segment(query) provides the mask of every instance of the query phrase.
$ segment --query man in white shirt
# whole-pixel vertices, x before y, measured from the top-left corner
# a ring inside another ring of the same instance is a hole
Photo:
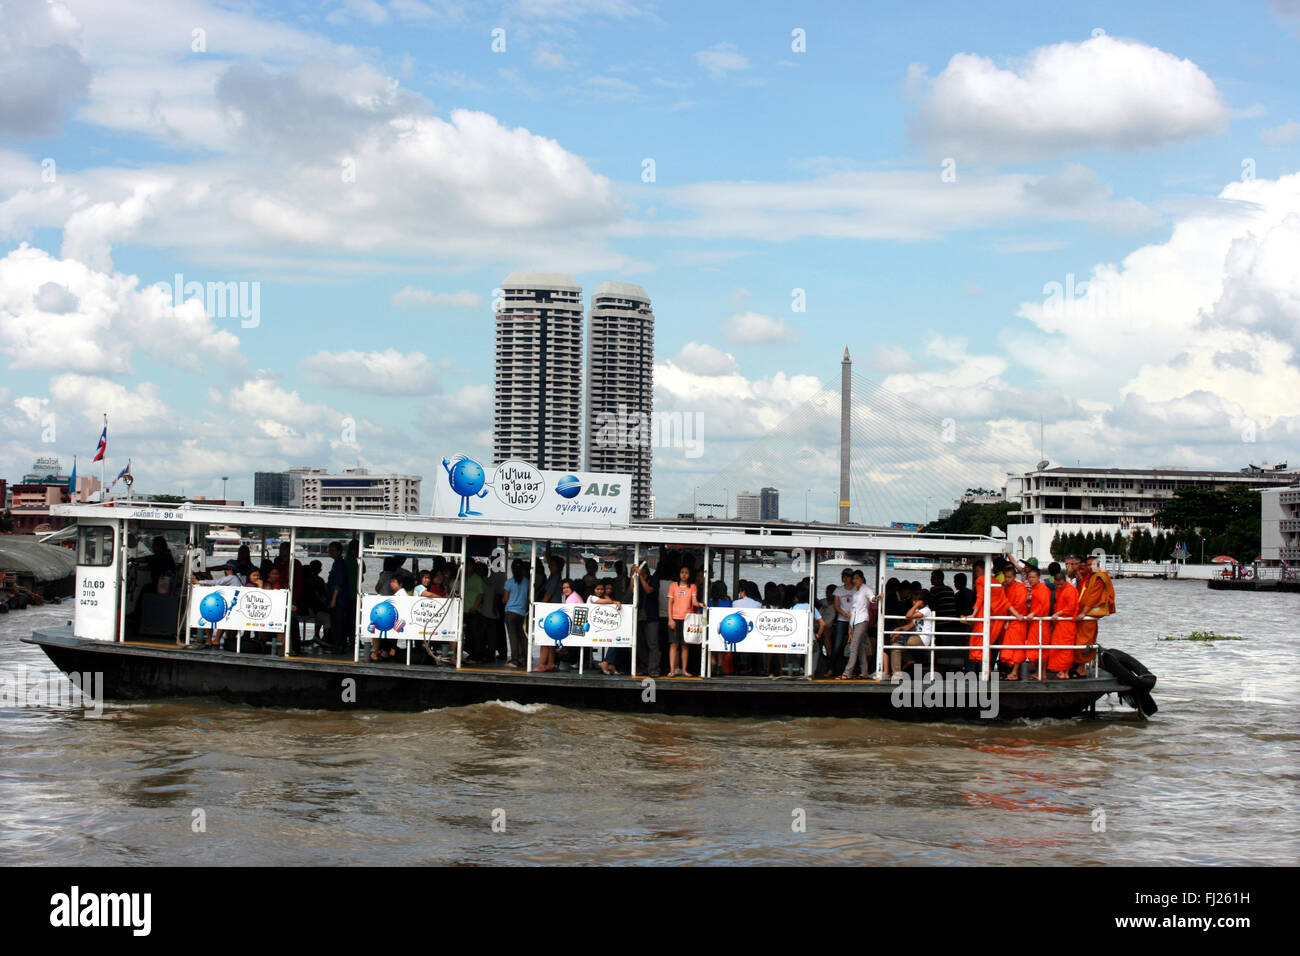
[[[845,680],[854,679],[854,669],[858,670],[858,677],[865,678],[869,676],[874,655],[874,642],[867,639],[867,634],[871,605],[875,599],[874,591],[867,585],[863,571],[855,571],[853,577],[853,592],[849,623],[851,638],[845,669],[837,679]]]
[[[739,608],[762,608],[762,603],[750,596],[747,583],[743,582],[738,585],[738,596],[732,603],[732,607]]]
[[[834,624],[833,641],[830,659],[830,667],[833,672],[840,669],[850,630],[854,576],[852,569],[846,568],[841,572],[842,584],[835,589],[833,597],[835,603],[836,619]]]

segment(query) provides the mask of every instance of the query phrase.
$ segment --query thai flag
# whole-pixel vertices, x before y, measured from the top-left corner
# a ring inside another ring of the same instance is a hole
[[[130,463],[129,459],[127,464],[119,473],[114,480],[114,485],[119,481],[130,474]]]
[[[103,459],[106,452],[106,444],[107,428],[105,424],[100,437],[96,453],[92,461],[99,461]]]

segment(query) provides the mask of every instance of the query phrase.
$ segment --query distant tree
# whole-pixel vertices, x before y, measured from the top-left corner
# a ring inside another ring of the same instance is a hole
[[[160,494],[151,496],[150,500],[155,503],[164,504],[179,504],[184,503],[188,499],[182,496]]]
[[[1261,502],[1258,492],[1248,488],[1237,487],[1221,491],[1192,487],[1178,490],[1172,498],[1165,501],[1155,517],[1162,526],[1186,535],[1198,535],[1204,539],[1206,561],[1222,553],[1247,563],[1253,561],[1260,551]],[[1200,561],[1199,542],[1193,559]]]
[[[1053,559],[1059,560],[1064,557],[1065,552],[1063,547],[1062,536],[1058,530],[1053,535],[1049,550]]]
[[[13,531],[14,527],[12,516],[9,510],[5,510],[0,516],[0,533],[8,533]]]
[[[992,527],[996,526],[1010,534],[1010,518],[1019,513],[1020,506],[1018,502],[1004,502],[979,506],[969,501],[960,505],[947,517],[930,522],[923,530],[932,533],[988,535]]]

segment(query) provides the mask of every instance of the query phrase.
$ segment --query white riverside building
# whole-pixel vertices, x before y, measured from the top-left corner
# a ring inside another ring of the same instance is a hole
[[[1248,468],[1238,472],[1193,470],[1173,467],[1142,469],[1059,467],[1035,470],[1019,476],[1008,475],[1005,500],[1021,502],[1020,522],[1010,524],[1005,531],[1014,555],[1025,560],[1036,556],[1042,565],[1053,560],[1049,551],[1055,534],[1094,533],[1113,535],[1121,530],[1126,536],[1140,529],[1156,534],[1163,530],[1152,521],[1160,506],[1182,488],[1197,487],[1222,491],[1234,486],[1264,489],[1295,484],[1299,473],[1278,468]]]
[[[652,438],[654,342],[654,317],[649,297],[640,285],[609,281],[600,283],[592,296],[588,327],[586,471],[632,475],[631,515],[635,520],[652,517],[651,503],[653,451]]]
[[[762,520],[762,497],[760,493],[754,493],[747,491],[742,491],[736,495],[736,519],[742,521],[757,521]]]
[[[386,474],[370,475],[365,468],[346,469],[342,474],[331,474],[322,469],[292,469],[291,474],[300,496],[296,507],[325,511],[420,514],[420,476]]]
[[[1261,491],[1261,557],[1265,563],[1272,564],[1284,561],[1293,567],[1300,566],[1300,483],[1289,487],[1269,488]]]
[[[514,272],[501,283],[502,294],[495,315],[496,328],[492,456],[495,464],[514,459],[525,460],[540,468],[561,471],[580,471],[582,460],[583,338],[582,287],[569,276],[561,274]]]

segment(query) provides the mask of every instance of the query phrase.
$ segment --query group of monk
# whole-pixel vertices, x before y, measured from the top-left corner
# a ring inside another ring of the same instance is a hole
[[[1099,618],[1115,612],[1114,585],[1095,555],[1085,559],[1072,555],[1066,558],[1064,567],[1053,561],[1047,570],[1050,586],[1034,562],[1022,565],[1010,556],[992,559],[989,606],[991,617],[989,642],[993,662],[1008,681],[1038,680],[1043,669],[1050,680],[1087,676],[1087,665],[1095,658]],[[975,607],[965,621],[973,621],[968,667],[974,671],[983,667],[985,594],[984,587],[985,562],[974,562]]]

